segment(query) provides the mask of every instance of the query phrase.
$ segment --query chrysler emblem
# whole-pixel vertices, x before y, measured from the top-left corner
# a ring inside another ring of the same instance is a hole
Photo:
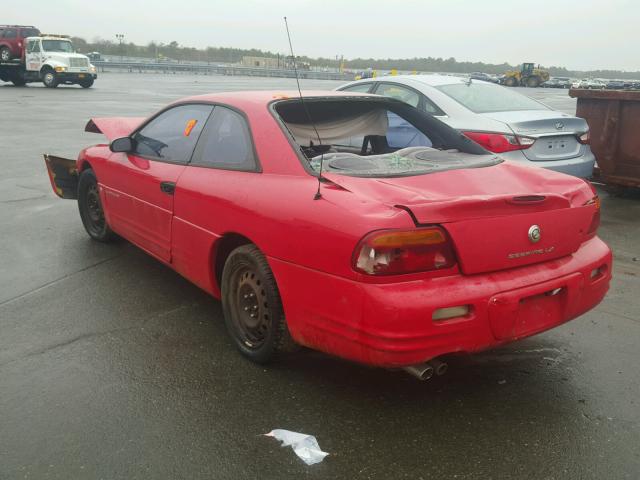
[[[564,128],[564,124],[562,122],[559,122],[555,123],[555,128],[558,130],[560,130]]]
[[[528,237],[531,242],[532,243],[536,243],[540,240],[541,236],[541,230],[539,226],[537,225],[532,225],[529,229],[528,233]]]

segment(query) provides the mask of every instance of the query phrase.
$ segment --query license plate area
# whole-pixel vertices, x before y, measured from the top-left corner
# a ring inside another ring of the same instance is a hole
[[[579,155],[581,146],[574,135],[556,135],[552,136],[543,136],[538,138],[531,147],[522,151],[530,160],[556,160],[573,157]]]
[[[562,323],[570,318],[572,309],[581,291],[583,279],[582,274],[579,273],[541,284],[498,294],[491,298],[489,306],[489,317],[492,331],[496,339],[503,340],[511,340],[528,336],[546,330]]]
[[[569,142],[565,139],[555,139],[553,140],[547,140],[543,143],[545,143],[545,149],[549,152],[564,152],[568,150]]]

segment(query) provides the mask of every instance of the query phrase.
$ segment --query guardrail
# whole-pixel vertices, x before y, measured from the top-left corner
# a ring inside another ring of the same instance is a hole
[[[124,70],[133,73],[188,73],[210,75],[254,76],[263,77],[274,77],[295,78],[295,72],[291,69],[280,69],[253,67],[226,65],[200,64],[165,63],[119,62],[93,61],[99,72],[120,71]],[[298,70],[298,76],[303,79],[330,80],[336,80],[345,81],[353,79],[353,75],[337,72],[329,72],[310,70]]]

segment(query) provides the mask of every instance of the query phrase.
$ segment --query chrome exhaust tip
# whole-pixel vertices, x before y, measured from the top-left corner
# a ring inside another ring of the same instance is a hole
[[[403,370],[415,377],[421,381],[425,381],[430,379],[434,373],[434,369],[429,362],[420,364],[403,367]]]
[[[434,359],[429,362],[428,362],[433,368],[436,375],[441,376],[445,374],[447,372],[448,368],[448,364],[445,362],[441,361],[437,359]]]

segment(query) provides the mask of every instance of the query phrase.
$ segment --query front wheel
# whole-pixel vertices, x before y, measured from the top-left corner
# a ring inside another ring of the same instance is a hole
[[[94,79],[92,78],[87,78],[89,79],[85,79],[79,82],[79,85],[83,88],[90,88],[94,83]]]
[[[56,88],[58,85],[58,80],[55,71],[51,70],[46,70],[42,76],[42,80],[45,86],[49,88]]]
[[[296,346],[290,335],[286,322],[277,284],[265,257],[255,245],[249,244],[238,247],[232,252],[225,263],[221,283],[222,303],[226,327],[235,344],[244,356],[257,363],[265,363],[274,358],[278,353],[295,350]]]
[[[526,86],[530,88],[537,88],[540,84],[540,80],[537,78],[539,77],[529,77],[526,81]]]
[[[115,235],[108,225],[106,221],[103,208],[101,203],[97,179],[93,170],[89,168],[83,171],[80,175],[78,183],[78,203],[79,211],[84,228],[92,239],[106,243],[112,241],[115,237]]]
[[[516,86],[518,82],[516,78],[514,77],[509,77],[505,79],[504,84],[506,86],[510,87],[514,87]]]

